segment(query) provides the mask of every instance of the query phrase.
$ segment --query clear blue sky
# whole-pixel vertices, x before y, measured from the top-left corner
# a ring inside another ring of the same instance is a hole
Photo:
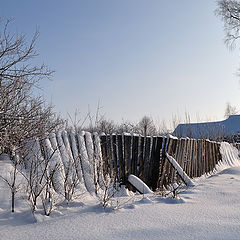
[[[225,106],[227,101],[238,107],[240,102],[240,86],[237,71],[239,64],[239,50],[229,51],[223,43],[224,34],[222,21],[215,16],[216,0],[120,0],[71,0],[65,1],[59,0],[43,1],[23,0],[1,0],[0,16],[15,18],[14,29],[27,34],[29,38],[35,30],[36,26],[40,26],[40,36],[38,40],[37,49],[40,54],[38,61],[43,62],[56,71],[51,82],[46,81],[42,83],[45,98],[56,106],[56,111],[65,116],[66,112],[73,113],[77,107],[83,115],[87,113],[88,105],[93,113],[99,99],[107,118],[120,122],[124,119],[137,122],[144,114],[149,115],[158,120],[164,119],[168,122],[175,113],[183,119],[186,110],[191,116],[192,121],[209,119],[216,120],[223,119]]]

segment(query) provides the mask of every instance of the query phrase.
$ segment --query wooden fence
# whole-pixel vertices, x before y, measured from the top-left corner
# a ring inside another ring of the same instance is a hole
[[[124,134],[118,135],[114,134],[110,135],[101,135],[82,132],[78,134],[68,133],[64,131],[52,134],[48,138],[35,145],[30,156],[38,156],[41,150],[44,157],[52,156],[52,160],[62,167],[63,177],[59,180],[64,186],[64,182],[72,173],[75,178],[76,174],[68,171],[76,169],[78,178],[86,187],[88,191],[93,192],[99,182],[102,174],[103,178],[107,173],[116,182],[127,184],[127,179],[130,174],[134,174],[144,181],[152,190],[161,189],[181,180],[176,171],[166,157],[166,152],[175,159],[190,178],[199,177],[204,174],[212,172],[216,164],[221,160],[220,147],[220,143],[214,142],[207,140],[199,140],[186,138],[160,137],[145,137],[138,135]]]
[[[154,190],[166,187],[176,182],[180,181],[180,178],[171,164],[167,159],[165,155],[166,152],[174,158],[188,175],[190,178],[199,177],[206,173],[212,172],[216,164],[221,160],[220,147],[220,143],[214,142],[207,140],[200,140],[185,138],[177,139],[179,138],[165,137],[146,137],[126,134],[118,135],[112,134],[114,135],[104,135],[100,136],[101,142],[102,156],[104,173],[109,173],[111,177],[114,177],[116,181],[126,183],[127,177],[129,174],[133,174],[137,176],[145,182],[150,187]]]

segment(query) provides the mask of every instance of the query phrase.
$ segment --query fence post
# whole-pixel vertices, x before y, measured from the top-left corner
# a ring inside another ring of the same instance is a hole
[[[142,136],[138,137],[140,138],[139,141],[140,142],[139,145],[139,149],[138,160],[139,164],[138,175],[140,179],[143,179],[143,172],[144,162],[143,160],[144,152],[145,138]]]
[[[165,185],[167,185],[166,174],[168,172],[169,164],[168,160],[166,158],[165,152],[170,153],[170,152],[172,145],[173,139],[171,138],[167,138],[169,139],[165,139],[164,151],[163,160],[163,164],[162,164],[160,180],[159,187],[161,188]]]
[[[145,137],[144,155],[144,165],[143,174],[144,172],[143,176],[143,180],[147,185],[149,184],[148,179],[149,181],[148,176],[150,164],[150,153],[151,153],[150,149],[151,145],[151,137],[147,137],[149,136]]]
[[[117,160],[117,144],[116,142],[117,138],[115,134],[112,134],[111,138],[112,148],[112,156],[113,162],[112,160],[113,164],[113,169],[114,183],[116,183],[116,181],[119,181],[118,167]]]
[[[132,152],[131,156],[132,154],[131,163],[131,174],[137,175],[137,170],[138,154],[138,148],[139,140],[139,136],[135,136],[135,135],[131,138],[133,139],[132,144]]]
[[[128,177],[129,173],[130,175],[131,165],[131,138],[133,138],[129,135],[124,134],[124,154],[125,170],[125,177]]]
[[[123,157],[123,138],[122,134],[118,134],[117,137],[117,149],[118,155],[117,153],[118,159],[119,170],[119,174],[120,182],[124,184],[125,184],[125,163]]]
[[[108,162],[107,155],[107,138],[105,134],[100,136],[101,146],[102,156],[103,166],[103,170],[104,176],[108,173],[108,169],[107,165],[108,167],[107,160]]]
[[[156,137],[156,144],[154,157],[153,161],[152,170],[152,175],[151,173],[152,180],[151,184],[153,192],[157,187],[157,183],[159,178],[160,165],[161,151],[163,142],[163,138],[161,137]]]
[[[106,137],[107,149],[107,162],[108,172],[111,178],[113,178],[113,161],[112,156],[113,158],[112,153],[112,148],[111,135],[107,135]]]

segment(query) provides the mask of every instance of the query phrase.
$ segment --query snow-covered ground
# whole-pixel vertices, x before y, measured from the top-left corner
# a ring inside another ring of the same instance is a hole
[[[10,213],[10,205],[8,189],[0,179],[0,240],[6,240],[17,239],[21,240],[34,239],[52,239],[50,240],[64,239],[68,240],[75,239],[105,239],[152,239],[192,239],[229,239],[234,240],[240,239],[240,167],[221,167],[221,170],[213,175],[202,177],[194,181],[194,187],[191,187],[178,194],[180,198],[174,199],[170,197],[163,198],[157,194],[138,195],[126,196],[117,198],[120,207],[116,210],[109,208],[104,210],[99,204],[96,198],[88,195],[80,202],[74,202],[67,205],[60,205],[57,210],[49,218],[37,213],[35,217],[29,212],[29,207],[23,193],[19,193],[16,206],[16,213]],[[4,162],[0,162],[0,174],[4,174],[5,170],[10,169],[10,163]]]

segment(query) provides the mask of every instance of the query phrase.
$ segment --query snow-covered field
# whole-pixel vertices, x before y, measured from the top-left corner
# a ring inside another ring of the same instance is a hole
[[[88,195],[80,202],[74,202],[67,205],[60,205],[57,210],[49,217],[44,216],[36,213],[35,217],[30,213],[27,201],[22,193],[18,193],[18,197],[16,207],[16,213],[10,213],[10,205],[8,189],[4,183],[0,179],[0,239],[3,240],[19,239],[24,240],[31,239],[49,239],[53,240],[62,239],[96,239],[100,240],[113,239],[180,239],[228,239],[235,240],[240,239],[240,167],[223,167],[219,168],[218,172],[210,176],[205,176],[194,181],[194,186],[187,189],[180,193],[178,199],[174,199],[170,197],[163,198],[156,194],[138,195],[126,196],[117,198],[120,207],[116,210],[109,208],[104,210],[99,204],[96,198]],[[10,167],[10,163],[4,162],[0,162],[0,174],[4,174]]]

